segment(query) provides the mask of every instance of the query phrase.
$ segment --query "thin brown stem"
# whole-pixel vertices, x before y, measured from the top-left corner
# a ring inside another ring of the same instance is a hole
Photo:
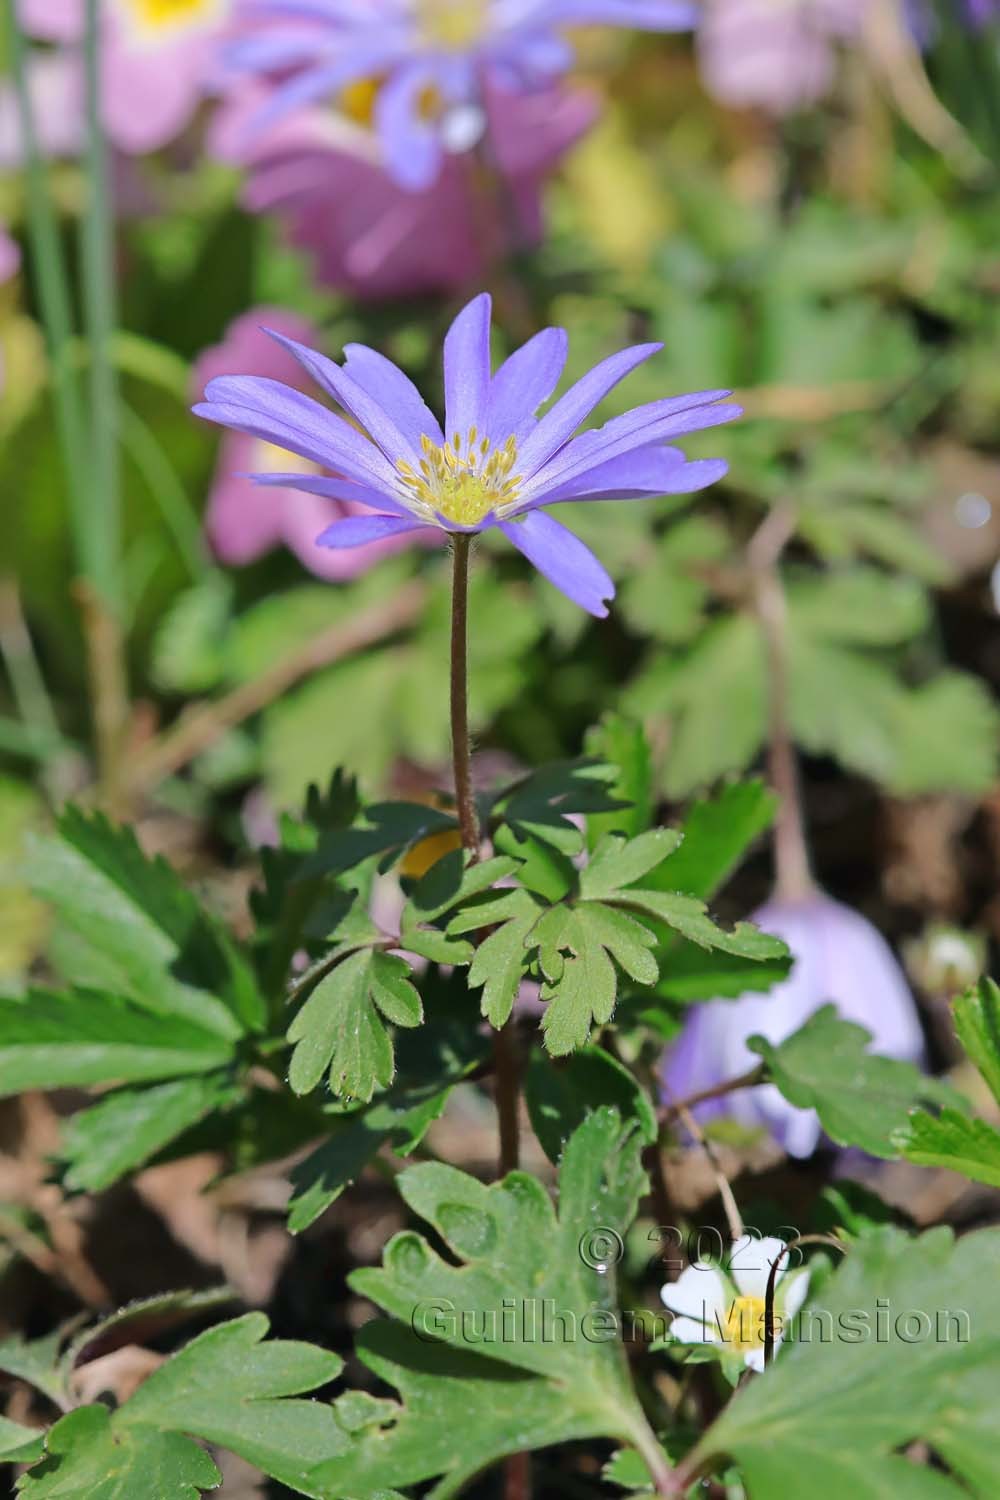
[[[455,534],[452,539],[453,549],[453,578],[451,632],[451,722],[456,805],[463,845],[474,860],[478,859],[480,838],[471,774],[471,751],[468,718],[468,591],[470,548],[470,537],[466,534]]]
[[[137,757],[127,779],[130,796],[139,796],[216,744],[228,731],[265,708],[303,678],[412,624],[423,608],[426,596],[424,587],[415,579],[395,592],[390,599],[372,605],[347,622],[339,622],[288,655],[252,681],[242,684],[220,699],[195,708]]]
[[[777,564],[795,529],[795,514],[792,506],[779,506],[772,510],[749,544],[748,553],[755,611],[761,628],[766,665],[769,737],[769,776],[780,801],[774,828],[776,891],[779,899],[791,901],[806,899],[815,889],[806,839],[796,753],[789,720],[790,672],[787,603]]]
[[[512,1023],[508,1023],[493,1034],[493,1044],[495,1067],[495,1097],[498,1114],[499,1136],[499,1172],[501,1176],[518,1168],[520,1156],[519,1095],[520,1084],[516,1037]]]
[[[674,1101],[668,1097],[667,1105],[676,1115],[703,1151],[711,1168],[721,1200],[731,1238],[734,1243],[744,1237],[745,1229],[741,1214],[730,1184],[722,1168],[713,1144],[708,1140],[694,1116],[683,1101]]]
[[[661,1124],[667,1123],[683,1110],[688,1110],[702,1103],[717,1099],[742,1089],[756,1086],[764,1081],[766,1071],[762,1063],[744,1073],[713,1086],[706,1088],[684,1098],[676,1103],[667,1103],[661,1106],[658,1113]]]
[[[123,789],[124,760],[130,713],[124,635],[120,620],[89,581],[80,579],[75,586],[75,594],[81,613],[93,710],[100,799],[108,810],[118,810]]]
[[[468,589],[471,539],[466,533],[452,536],[453,558],[453,580],[451,630],[451,718],[455,796],[462,843],[474,862],[480,855],[480,831],[471,778],[471,749],[468,720]],[[514,1029],[509,1022],[493,1034],[496,1100],[499,1134],[499,1176],[516,1169],[519,1164],[519,1070]],[[530,1500],[532,1489],[530,1452],[511,1454],[504,1463],[503,1489],[505,1500]]]

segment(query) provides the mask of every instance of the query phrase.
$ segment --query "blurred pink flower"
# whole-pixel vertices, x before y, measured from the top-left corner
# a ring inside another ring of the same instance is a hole
[[[182,131],[214,81],[218,42],[231,7],[231,0],[128,0],[111,0],[102,7],[104,28],[102,58],[103,81],[102,118],[112,144],[128,154],[140,155],[160,148]],[[18,0],[19,16],[28,35],[76,49],[84,32],[85,0]],[[71,59],[77,75],[75,95],[80,98],[78,54]]]
[[[318,547],[315,539],[334,522],[355,514],[368,515],[367,507],[284,488],[261,488],[245,477],[249,472],[310,470],[313,466],[287,452],[241,433],[225,434],[206,514],[206,533],[215,555],[226,564],[240,566],[250,563],[279,545],[287,546],[313,575],[332,581],[350,579],[365,571],[372,563],[407,544],[407,538],[378,541],[347,551]],[[302,342],[317,343],[319,336],[307,322],[279,310],[260,306],[232,322],[222,343],[204,352],[194,370],[195,393],[199,399],[207,382],[236,368],[246,373],[279,380],[304,390],[310,383],[293,357],[262,330],[266,327]]]
[[[873,1035],[873,1051],[901,1060],[919,1063],[923,1056],[924,1039],[916,1008],[901,969],[884,939],[863,916],[820,892],[800,901],[770,900],[752,918],[763,930],[785,939],[795,960],[791,975],[767,994],[747,993],[735,1001],[719,1000],[690,1006],[681,1035],[666,1055],[662,1073],[670,1098],[677,1099],[711,1088],[748,1071],[760,1061],[745,1045],[747,1037],[759,1032],[776,1044],[798,1029],[824,1004],[833,1003],[843,1018],[862,1025]],[[748,1126],[766,1128],[792,1157],[806,1157],[815,1150],[822,1132],[816,1113],[791,1106],[774,1085],[744,1089],[694,1109],[698,1117],[729,1116]]]
[[[597,105],[587,94],[555,87],[525,95],[490,95],[491,139],[508,200],[491,226],[488,189],[476,179],[471,156],[448,156],[434,184],[421,194],[402,189],[381,163],[373,134],[328,111],[309,109],[284,119],[259,137],[246,128],[266,97],[260,84],[242,87],[219,112],[211,143],[218,155],[249,168],[244,202],[253,212],[277,214],[294,244],[312,253],[320,280],[363,297],[378,298],[458,289],[481,279],[491,259],[508,248],[537,244],[542,234],[541,188],[547,175],[593,122]]]
[[[29,56],[27,73],[34,126],[40,150],[47,158],[77,155],[84,139],[85,117],[83,78],[79,59],[66,51],[36,51]],[[19,167],[24,157],[18,100],[12,82],[5,82],[0,88],[0,168],[11,169]]]
[[[837,41],[855,39],[861,32],[866,0],[706,0],[698,37],[702,76],[710,92],[724,104],[737,107],[756,106],[780,116],[817,102],[830,89],[834,75]]]

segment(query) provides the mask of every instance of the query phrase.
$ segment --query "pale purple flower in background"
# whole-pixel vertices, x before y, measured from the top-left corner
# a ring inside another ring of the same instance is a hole
[[[815,103],[829,91],[835,74],[837,44],[860,37],[867,0],[706,0],[698,35],[700,69],[707,88],[721,102],[732,107],[759,107],[779,117]]]
[[[360,85],[373,84],[372,121],[387,169],[403,187],[421,193],[435,181],[448,155],[465,153],[480,142],[488,126],[483,94],[489,83],[514,93],[548,84],[571,66],[573,56],[562,29],[577,23],[600,23],[658,31],[689,29],[697,20],[697,6],[688,0],[239,0],[237,18],[246,28],[236,30],[225,58],[233,76],[270,77],[278,82],[257,120],[261,128],[302,107],[322,102],[338,106]]]
[[[683,1031],[664,1057],[663,1074],[668,1100],[692,1095],[742,1075],[760,1061],[746,1046],[746,1038],[758,1033],[777,1044],[802,1026],[823,1004],[833,1003],[843,1018],[861,1025],[873,1034],[873,1051],[904,1061],[921,1062],[925,1043],[916,1008],[903,974],[885,940],[862,915],[820,892],[800,901],[770,901],[752,919],[764,931],[785,939],[795,961],[789,977],[770,992],[690,1006]],[[804,1157],[815,1151],[822,1129],[815,1112],[793,1107],[772,1084],[742,1090],[696,1107],[698,1118],[730,1117],[747,1126],[767,1129],[791,1156]]]
[[[215,82],[219,41],[231,8],[231,0],[175,0],[166,6],[159,0],[108,0],[102,7],[102,120],[112,144],[127,154],[140,155],[159,149],[181,133]],[[39,39],[61,44],[78,75],[73,95],[83,98],[79,77],[79,47],[85,28],[85,0],[18,0],[18,12],[26,32]]]
[[[381,557],[405,544],[389,538],[347,552],[318,547],[316,537],[335,520],[366,512],[363,506],[286,487],[261,487],[248,477],[249,471],[283,471],[297,464],[293,455],[255,437],[236,432],[225,436],[206,512],[206,533],[214,554],[224,563],[241,567],[279,546],[286,545],[312,574],[334,582],[355,577]],[[195,366],[194,379],[198,393],[210,381],[235,367],[268,379],[285,381],[290,387],[309,383],[293,356],[261,330],[262,322],[287,338],[305,341],[316,338],[315,331],[306,322],[274,309],[258,307],[235,321],[230,327],[222,344],[205,352]],[[297,477],[304,480],[320,473],[318,465],[303,460]]]
[[[361,345],[347,345],[345,366],[275,332],[275,338],[357,425],[279,381],[247,375],[212,379],[194,412],[206,419],[277,446],[332,471],[332,476],[258,472],[256,482],[362,504],[370,513],[335,522],[317,539],[322,547],[350,549],[390,537],[429,538],[443,533],[472,535],[496,527],[545,577],[582,608],[602,618],[615,591],[611,578],[586,545],[542,509],[562,502],[636,499],[697,491],[721,477],[728,466],[721,460],[688,461],[667,440],[727,422],[740,414],[740,408],[722,403],[729,391],[713,390],[647,403],[582,434],[577,430],[610,391],[663,345],[642,344],[607,358],[576,383],[539,418],[536,414],[560,382],[568,354],[568,334],[558,327],[542,330],[493,373],[490,346],[491,298],[484,294],[474,299],[457,317],[444,341],[445,427],[441,426],[409,378],[379,352]]]
[[[381,164],[371,136],[347,120],[317,108],[297,112],[261,134],[244,129],[265,96],[258,85],[232,95],[219,109],[209,140],[212,153],[248,169],[242,201],[253,212],[277,215],[291,242],[311,255],[318,279],[331,286],[369,299],[462,289],[484,277],[491,258],[539,243],[543,231],[542,187],[546,177],[593,122],[597,103],[586,93],[554,87],[501,99],[490,89],[486,97],[495,163],[509,195],[509,212],[485,223],[482,191],[463,159],[449,156],[432,187],[420,195],[403,190]]]

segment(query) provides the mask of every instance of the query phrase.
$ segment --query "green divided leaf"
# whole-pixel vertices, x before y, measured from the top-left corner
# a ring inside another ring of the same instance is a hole
[[[341,874],[375,855],[383,855],[387,861],[397,858],[406,849],[433,835],[454,831],[457,827],[454,817],[431,806],[420,803],[393,802],[372,804],[364,809],[365,826],[337,828],[322,837],[316,850],[303,863],[299,878]]]
[[[159,1500],[195,1500],[206,1491],[219,1488],[222,1477],[210,1455],[196,1443],[176,1432],[114,1427],[107,1407],[92,1404],[67,1414],[52,1427],[46,1439],[45,1458],[21,1479],[18,1493],[28,1500],[147,1500],[152,1493]]]
[[[417,1091],[394,1091],[336,1123],[329,1137],[291,1171],[293,1194],[289,1204],[288,1230],[298,1233],[309,1227],[361,1173],[383,1146],[391,1142],[400,1155],[406,1155],[415,1148],[432,1122],[439,1116],[447,1102],[450,1088],[425,1088],[422,1099]]]
[[[364,1359],[399,1389],[406,1403],[396,1411],[382,1401],[370,1406],[367,1426],[352,1401],[347,1424],[355,1434],[349,1450],[311,1476],[325,1496],[370,1498],[382,1487],[439,1478],[434,1500],[456,1494],[468,1479],[508,1453],[584,1436],[604,1436],[658,1452],[631,1384],[619,1327],[613,1269],[595,1270],[581,1251],[581,1238],[596,1231],[625,1234],[645,1185],[639,1132],[607,1107],[591,1114],[569,1140],[561,1161],[558,1216],[538,1180],[518,1171],[490,1188],[448,1165],[430,1163],[408,1168],[397,1181],[411,1210],[431,1225],[453,1258],[445,1259],[417,1232],[397,1234],[385,1249],[382,1268],[354,1272],[352,1285],[398,1321],[367,1325],[360,1345]]]
[[[945,1168],[958,1172],[971,1179],[1000,1188],[1000,1131],[985,1121],[961,1113],[955,1109],[945,1108],[936,1116],[920,1110],[914,1111],[907,1125],[898,1129],[893,1136],[894,1143],[905,1158],[920,1165]]]
[[[289,1229],[296,1234],[311,1225],[359,1174],[383,1146],[390,1145],[395,1154],[407,1156],[417,1147],[432,1122],[442,1113],[454,1087],[488,1056],[489,1043],[463,1020],[455,1026],[433,1019],[418,1030],[404,1033],[398,1048],[399,1075],[393,1088],[362,1108],[325,1120],[328,1137],[292,1169],[293,1194],[289,1207]]]
[[[624,1121],[635,1121],[642,1141],[648,1144],[657,1138],[657,1122],[652,1103],[631,1072],[601,1047],[585,1047],[557,1064],[534,1051],[529,1060],[525,1082],[525,1099],[533,1129],[549,1160],[558,1162],[571,1135],[595,1110],[607,1107],[616,1108]]]
[[[765,1377],[743,1386],[694,1451],[692,1466],[715,1468],[724,1457],[736,1460],[751,1500],[785,1500],[794,1495],[851,1495],[853,1500],[960,1500],[961,1495],[992,1500],[1000,1488],[1000,1449],[996,1442],[995,1371],[1000,1354],[1000,1305],[995,1295],[995,1269],[1000,1252],[1000,1230],[979,1231],[955,1242],[949,1229],[935,1229],[915,1239],[888,1227],[860,1239],[815,1301],[800,1315],[795,1340]],[[915,1463],[904,1451],[919,1439],[954,1476]]]
[[[585,760],[550,764],[530,774],[510,792],[501,795],[497,802],[499,817],[520,837],[530,835],[568,854],[579,852],[583,846],[583,835],[571,820],[571,816],[617,811],[620,804],[608,789],[619,778],[616,767]]]
[[[448,926],[449,936],[496,926],[475,950],[468,977],[469,989],[481,988],[483,992],[481,1004],[482,1014],[498,1029],[510,1016],[518,989],[528,967],[529,957],[526,946],[531,932],[545,908],[528,891],[518,888],[496,894],[495,898],[483,904],[466,907]]]
[[[763,959],[756,959],[703,948],[699,945],[682,940],[669,946],[659,957],[660,974],[656,987],[656,995],[681,1004],[724,998],[736,999],[748,992],[766,992],[789,976],[793,962],[790,954]]]
[[[687,812],[681,830],[684,839],[667,864],[661,867],[647,882],[651,888],[678,891],[707,901],[717,894],[744,858],[753,844],[771,825],[777,803],[776,795],[759,779],[749,779],[728,784],[712,796],[695,801]]]
[[[672,830],[654,830],[629,843],[611,834],[598,846],[590,863],[580,876],[580,893],[583,900],[595,899],[618,906],[626,907],[657,920],[700,946],[747,958],[763,960],[786,957],[787,949],[782,940],[763,933],[748,923],[741,923],[728,932],[712,921],[702,899],[661,887],[669,875],[669,863],[659,881],[660,889],[635,886],[635,882],[662,866],[680,842],[680,835]]]
[[[111,1094],[71,1118],[64,1131],[60,1155],[66,1166],[63,1180],[68,1189],[99,1192],[158,1153],[172,1141],[210,1115],[240,1101],[243,1092],[227,1071],[173,1080],[147,1088],[125,1089]]]
[[[944,1082],[927,1077],[911,1064],[876,1055],[867,1050],[872,1037],[862,1026],[840,1019],[834,1006],[826,1005],[780,1045],[773,1045],[760,1035],[748,1038],[747,1046],[764,1059],[771,1079],[791,1103],[801,1108],[815,1108],[827,1134],[839,1144],[857,1146],[875,1156],[890,1158],[899,1154],[893,1140],[894,1132],[907,1124],[909,1112],[923,1102],[961,1107],[965,1101]]]
[[[221,1483],[215,1464],[192,1437],[226,1448],[300,1493],[317,1494],[308,1487],[308,1471],[346,1446],[346,1439],[329,1406],[313,1400],[292,1399],[326,1384],[338,1374],[342,1363],[335,1355],[306,1344],[275,1340],[263,1342],[268,1326],[263,1314],[254,1313],[208,1330],[179,1351],[145,1381],[132,1398],[112,1413],[101,1405],[83,1407],[61,1419],[48,1433],[45,1458],[21,1478],[19,1492],[29,1500],[166,1500],[190,1500]]]
[[[479,1353],[424,1340],[403,1324],[377,1319],[366,1324],[355,1341],[356,1354],[378,1377],[399,1392],[400,1402],[369,1400],[368,1412],[359,1412],[354,1392],[340,1398],[333,1407],[342,1423],[353,1429],[354,1441],[346,1454],[318,1467],[310,1477],[314,1493],[331,1500],[350,1494],[353,1500],[389,1500],[389,1486],[410,1486],[437,1479],[428,1496],[440,1500],[458,1495],[475,1475],[514,1453],[586,1438],[593,1433],[594,1422],[555,1384],[482,1357]]]
[[[41,1338],[28,1341],[17,1334],[0,1341],[0,1371],[26,1382],[45,1394],[57,1406],[62,1405],[66,1400],[65,1373],[61,1364],[63,1337],[61,1330],[57,1330]]]
[[[922,1165],[944,1167],[993,1186],[1000,1186],[1000,1131],[986,1121],[969,1116],[953,1108],[945,1107],[936,1113],[915,1109],[906,1124],[898,1127],[893,1140],[906,1159]],[[952,1007],[957,1035],[965,1050],[980,1071],[995,1097],[1000,1103],[1000,989],[991,979],[983,979],[955,1000]]]
[[[959,1041],[986,1081],[995,1099],[1000,1103],[1000,988],[992,979],[985,978],[954,1001],[952,1008],[956,1031]]]
[[[617,714],[609,713],[603,717],[599,725],[589,731],[586,738],[586,750],[599,762],[614,766],[618,777],[609,788],[610,795],[623,804],[614,811],[605,813],[593,812],[587,818],[587,840],[592,848],[606,832],[617,831],[631,838],[644,831],[652,821],[654,806],[653,775],[651,749],[640,724]]]
[[[449,937],[436,923],[443,917],[472,898],[482,894],[519,868],[517,858],[499,857],[467,865],[468,856],[457,849],[436,862],[415,887],[400,919],[401,942],[407,951],[417,953],[431,961],[442,964],[461,965],[470,962],[474,952],[472,943]]]
[[[44,1448],[44,1434],[39,1430],[25,1426],[6,1417],[0,1417],[0,1461],[7,1463],[32,1463],[43,1454]]]
[[[203,1029],[183,1015],[160,1015],[129,1000],[87,989],[60,994],[32,990],[22,997],[0,997],[0,1096],[34,1088],[44,1089],[120,1081],[158,1080],[191,1073],[209,1073],[231,1062],[231,1043],[216,1031]]]
[[[585,900],[615,899],[624,887],[632,885],[661,865],[680,845],[682,836],[679,830],[660,828],[646,832],[631,840],[613,832],[602,839],[595,849],[580,879],[580,895]]]
[[[350,954],[318,983],[288,1029],[288,1040],[295,1044],[288,1079],[295,1093],[306,1094],[316,1087],[328,1070],[331,1090],[340,1097],[369,1101],[377,1088],[387,1088],[393,1080],[395,1065],[393,1044],[385,1022],[404,1027],[419,1026],[423,1013],[419,994],[410,981],[408,964],[396,955],[366,949]]]
[[[711,919],[703,901],[674,892],[631,889],[616,894],[614,899],[658,920],[692,942],[704,948],[756,961],[785,960],[789,951],[781,939],[763,932],[748,922],[737,923],[730,931],[722,928]]]
[[[250,967],[222,926],[211,918],[164,859],[146,857],[130,828],[113,826],[105,817],[69,807],[59,819],[58,837],[35,842],[28,871],[34,890],[54,906],[60,929],[66,935],[73,982],[124,996],[162,1016],[183,1017],[228,1039],[263,1025],[266,1011]]]
[[[616,964],[638,984],[654,984],[658,971],[654,955],[655,935],[628,914],[592,900],[573,907],[551,907],[533,928],[528,941],[538,949],[538,963],[544,979],[540,998],[548,1002],[542,1023],[547,1050],[554,1056],[563,1056],[588,1042],[593,1024],[604,1025],[612,1018],[619,991]]]

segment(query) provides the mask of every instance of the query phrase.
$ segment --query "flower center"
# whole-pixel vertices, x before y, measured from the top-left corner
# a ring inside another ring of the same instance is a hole
[[[337,102],[340,112],[358,125],[370,130],[373,124],[376,104],[383,80],[376,77],[358,79],[346,85],[341,91]]]
[[[337,111],[357,125],[368,130],[373,128],[377,102],[385,80],[381,77],[362,77],[349,83],[340,91],[336,103]],[[417,114],[421,120],[429,122],[438,120],[443,112],[443,99],[438,89],[432,84],[427,84],[420,92],[417,98]]]
[[[405,485],[417,499],[449,520],[464,526],[476,525],[492,511],[512,506],[518,496],[521,477],[513,473],[518,457],[517,441],[512,435],[502,448],[493,448],[489,437],[480,438],[474,426],[465,436],[457,432],[442,448],[425,436],[422,440],[423,457],[417,470],[405,460],[396,464]]]
[[[487,26],[489,0],[416,0],[417,24],[426,40],[435,46],[454,51],[465,51],[479,40]]]
[[[726,1317],[723,1331],[725,1342],[740,1353],[754,1350],[764,1345],[765,1325],[765,1302],[763,1298],[748,1296],[737,1296],[733,1300]]]
[[[193,23],[221,16],[224,7],[220,0],[117,0],[127,20],[140,32],[148,36],[181,29]]]

